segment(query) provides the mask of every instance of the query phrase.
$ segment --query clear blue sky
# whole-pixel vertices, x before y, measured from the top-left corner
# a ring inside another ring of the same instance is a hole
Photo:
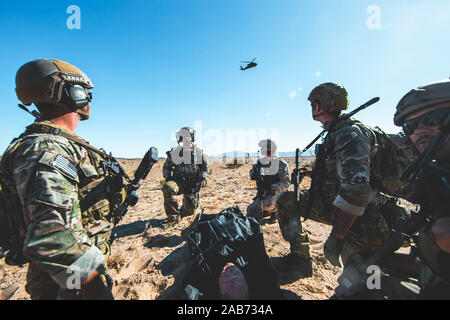
[[[342,83],[348,90],[352,109],[375,96],[382,97],[379,103],[358,114],[358,118],[373,126],[377,125],[389,132],[399,131],[392,121],[395,106],[401,97],[413,87],[450,77],[450,2],[446,0],[314,0],[214,0],[76,1],[0,1],[0,75],[2,106],[0,149],[4,151],[12,138],[20,134],[33,119],[17,107],[18,100],[15,94],[15,73],[22,64],[38,58],[56,58],[70,62],[85,71],[95,83],[91,120],[79,124],[77,132],[93,144],[121,157],[139,157],[152,145],[160,148],[160,155],[174,145],[173,131],[183,126],[196,126],[199,131],[198,139],[209,154],[215,154],[236,149],[255,152],[257,147],[254,143],[269,133],[278,141],[279,151],[291,151],[298,147],[303,147],[320,132],[320,125],[311,119],[307,95],[317,84],[330,81]],[[68,30],[66,20],[71,16],[66,11],[71,4],[81,8],[81,30]],[[373,25],[373,12],[366,11],[373,4],[380,9],[380,29],[367,28],[368,19]],[[240,61],[256,58],[259,64],[257,68],[243,72],[239,70]],[[243,133],[247,142],[230,140],[233,134]]]

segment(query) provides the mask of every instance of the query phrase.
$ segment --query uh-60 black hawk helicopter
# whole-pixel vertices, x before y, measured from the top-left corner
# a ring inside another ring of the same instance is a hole
[[[257,66],[257,63],[253,62],[257,59],[255,57],[251,62],[249,61],[240,61],[243,63],[247,63],[247,64],[244,68],[241,66],[240,65],[240,70],[244,71],[246,70]]]

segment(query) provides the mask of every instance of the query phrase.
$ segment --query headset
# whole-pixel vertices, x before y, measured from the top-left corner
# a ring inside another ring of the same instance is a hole
[[[66,83],[64,88],[66,99],[69,105],[74,108],[74,110],[81,108],[87,105],[92,99],[92,92],[86,89],[80,85],[75,85],[70,83]]]

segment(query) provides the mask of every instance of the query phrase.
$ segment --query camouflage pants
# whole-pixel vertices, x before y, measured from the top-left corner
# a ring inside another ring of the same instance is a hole
[[[246,215],[250,217],[254,217],[258,222],[262,222],[263,218],[273,215],[276,215],[277,210],[276,209],[276,204],[273,198],[275,196],[271,195],[266,196],[268,197],[262,198],[260,197],[254,200],[254,202],[250,204],[247,208],[247,212]]]
[[[333,226],[338,209],[328,202],[322,201],[320,194],[316,194],[314,204],[308,213],[308,206],[309,190],[301,190],[299,202],[295,201],[295,194],[290,191],[284,192],[279,198],[277,202],[278,216],[278,221],[283,238],[290,243],[291,251],[305,258],[311,258],[309,237],[300,220],[300,217],[306,217],[311,220]],[[369,204],[362,216],[358,217],[347,235],[344,247],[341,255],[344,262],[355,252],[361,252],[372,251],[379,247],[387,237],[391,226],[402,216],[407,214],[405,209],[395,204],[393,198],[379,193],[375,198],[373,202]]]
[[[199,193],[191,194],[186,194],[185,190],[183,190],[183,186],[179,183],[175,181],[168,181],[163,185],[164,207],[167,216],[171,216],[181,214],[188,216],[194,214],[199,205]],[[178,203],[175,197],[176,195],[180,195],[183,194],[183,202],[181,210],[178,209]]]

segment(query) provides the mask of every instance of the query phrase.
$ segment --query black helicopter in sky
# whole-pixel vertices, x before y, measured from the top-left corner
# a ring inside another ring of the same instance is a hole
[[[243,68],[242,66],[240,66],[240,70],[244,71],[246,70],[257,66],[257,63],[253,62],[257,59],[255,57],[251,62],[247,61],[242,61],[240,62],[247,63],[247,65]]]

